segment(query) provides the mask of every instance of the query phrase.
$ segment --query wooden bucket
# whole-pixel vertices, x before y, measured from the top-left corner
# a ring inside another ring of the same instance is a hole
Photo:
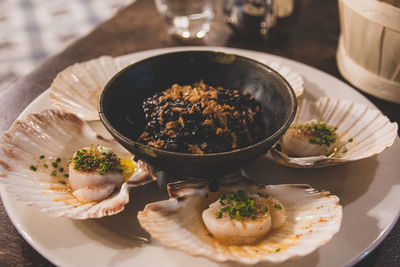
[[[400,103],[400,1],[394,0],[386,0],[388,3],[375,0],[338,0],[341,31],[337,53],[336,57],[339,70],[343,77],[356,87],[365,92],[379,98],[398,103]]]

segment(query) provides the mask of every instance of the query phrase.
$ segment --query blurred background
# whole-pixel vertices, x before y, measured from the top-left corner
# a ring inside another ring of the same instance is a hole
[[[113,15],[121,8],[135,1],[136,0],[25,0],[0,0],[0,91],[11,85],[15,80],[31,71],[36,66],[42,62],[48,57],[61,51],[75,40],[89,32],[96,26]]]

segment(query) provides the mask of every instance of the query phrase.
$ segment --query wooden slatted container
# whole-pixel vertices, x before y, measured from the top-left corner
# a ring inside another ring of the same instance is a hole
[[[343,77],[356,87],[365,92],[379,98],[398,103],[400,103],[400,1],[396,0],[376,1],[378,0],[338,0],[341,31],[336,58],[339,70]]]

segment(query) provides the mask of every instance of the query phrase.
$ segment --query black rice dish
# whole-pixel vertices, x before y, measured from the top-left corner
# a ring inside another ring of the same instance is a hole
[[[138,141],[156,148],[176,152],[200,154],[224,152],[245,147],[256,143],[266,137],[260,104],[251,95],[234,90],[225,89],[221,87],[215,88],[201,81],[192,85],[186,85],[182,86],[175,84],[168,89],[158,93],[144,100],[142,107],[145,114],[146,126]]]

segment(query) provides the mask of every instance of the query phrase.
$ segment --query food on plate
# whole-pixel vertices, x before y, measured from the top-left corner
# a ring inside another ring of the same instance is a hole
[[[104,87],[114,75],[130,64],[135,62],[134,58],[125,56],[115,58],[108,56],[101,56],[101,57],[87,61],[71,65],[58,74],[50,86],[50,91],[49,98],[52,106],[58,109],[75,114],[82,119],[88,121],[99,120],[97,108],[99,97]],[[286,66],[282,66],[277,62],[266,62],[262,60],[260,61],[269,66],[281,74],[289,83],[293,89],[297,97],[303,94],[304,89],[302,76],[298,73],[294,72]],[[71,83],[72,79],[75,82]]]
[[[234,178],[218,178],[219,187],[215,188],[209,181],[184,181],[168,184],[169,199],[147,204],[142,212],[138,212],[138,219],[141,225],[151,236],[167,246],[173,247],[195,256],[203,256],[218,262],[234,261],[246,264],[254,264],[258,262],[279,263],[292,258],[308,255],[321,246],[327,243],[339,230],[342,219],[342,208],[337,197],[326,191],[319,191],[307,185],[260,185],[242,177]]]
[[[190,85],[182,85],[175,84],[163,91],[157,93],[143,102],[143,109],[145,114],[146,124],[145,129],[138,139],[139,142],[161,149],[171,151],[198,154],[224,152],[245,147],[255,143],[265,137],[263,118],[260,105],[254,98],[246,92],[242,93],[237,90],[229,90],[221,87],[215,88],[201,81]]]
[[[46,110],[40,113],[28,115],[25,119],[16,121],[9,130],[2,134],[0,141],[0,183],[13,195],[17,195],[18,199],[48,215],[58,217],[68,217],[74,219],[100,218],[121,212],[129,201],[129,192],[130,188],[147,184],[155,180],[152,170],[145,162],[132,160],[133,155],[127,151],[113,139],[108,139],[94,132],[89,124],[73,114],[55,110]]]
[[[398,127],[397,123],[393,123],[376,108],[366,105],[353,102],[349,100],[322,97],[315,101],[304,98],[301,102],[292,125],[281,139],[278,145],[274,147],[271,151],[272,156],[275,161],[285,166],[297,168],[313,168],[326,167],[371,157],[380,153],[392,145],[397,135],[397,131]]]
[[[238,245],[251,244],[262,239],[272,229],[280,229],[286,222],[287,216],[283,205],[278,200],[271,196],[258,193],[254,193],[246,194],[242,189],[238,191],[223,195],[217,200],[209,205],[209,207],[202,212],[202,218],[206,227],[217,240],[228,245]]]
[[[329,155],[334,151],[338,140],[337,127],[335,126],[328,125],[320,120],[313,120],[304,123],[291,126],[281,138],[280,141],[281,151],[289,156],[301,157],[325,155]]]
[[[78,198],[81,201],[87,202],[94,201],[100,201],[106,198],[114,192],[114,190],[122,185],[124,181],[124,169],[121,163],[121,159],[115,154],[111,148],[105,147],[100,145],[94,146],[82,148],[77,150],[69,162],[69,177],[68,182],[74,196]],[[131,164],[134,166],[133,160]],[[134,173],[127,173],[131,175]]]

